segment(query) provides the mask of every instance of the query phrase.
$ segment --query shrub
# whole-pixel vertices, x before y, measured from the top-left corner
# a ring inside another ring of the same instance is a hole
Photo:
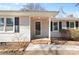
[[[65,29],[63,29],[59,31],[61,33],[61,37],[68,38],[66,39],[70,38],[70,34],[69,30]]]
[[[68,31],[71,33],[71,38],[74,40],[79,40],[79,29],[72,29]]]
[[[60,31],[62,35],[63,36],[67,38],[69,38],[73,40],[79,40],[79,29],[69,29],[67,30],[65,29]]]

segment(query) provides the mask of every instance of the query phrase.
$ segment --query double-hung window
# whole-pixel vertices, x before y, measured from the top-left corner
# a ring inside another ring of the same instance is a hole
[[[13,31],[13,24],[14,26],[13,18],[6,18],[6,24],[5,31]]]
[[[58,22],[55,22],[53,23],[54,27],[53,25],[54,29],[54,30],[58,30]]]
[[[4,17],[0,18],[0,32],[15,32],[16,33],[17,32],[18,34],[19,30],[19,17],[14,17],[16,18],[10,17]]]
[[[70,22],[70,28],[74,28],[74,22]]]
[[[58,27],[59,23],[57,22],[51,22],[51,31],[58,31],[59,29],[59,25]],[[60,23],[60,25],[61,25],[61,24]]]

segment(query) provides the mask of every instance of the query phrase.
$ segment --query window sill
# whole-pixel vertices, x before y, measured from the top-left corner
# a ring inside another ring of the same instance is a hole
[[[3,32],[1,30],[0,34],[14,34],[14,32],[13,31]]]
[[[56,31],[53,30],[53,31],[50,32],[59,32],[59,30]]]

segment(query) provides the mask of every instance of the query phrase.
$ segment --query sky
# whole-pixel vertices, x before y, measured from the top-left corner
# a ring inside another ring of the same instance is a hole
[[[78,14],[79,16],[79,6],[74,6],[77,4],[73,3],[41,3],[40,5],[46,9],[46,10],[51,11],[59,11],[61,7],[62,9],[63,7],[63,11],[69,15],[72,14],[74,14],[75,17],[79,17]],[[27,3],[0,3],[0,10],[19,10],[24,7],[22,6],[26,4]]]

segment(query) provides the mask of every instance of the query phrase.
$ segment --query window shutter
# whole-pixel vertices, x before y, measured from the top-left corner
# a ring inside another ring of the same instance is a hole
[[[15,17],[15,33],[19,32],[19,17]]]
[[[68,21],[66,25],[67,27],[68,29],[69,27],[69,23]]]
[[[76,28],[78,28],[78,21],[76,21],[75,24]]]
[[[63,29],[62,28],[62,22],[59,22],[59,30]]]
[[[52,23],[53,25],[53,23],[51,20],[51,32],[53,28]]]

